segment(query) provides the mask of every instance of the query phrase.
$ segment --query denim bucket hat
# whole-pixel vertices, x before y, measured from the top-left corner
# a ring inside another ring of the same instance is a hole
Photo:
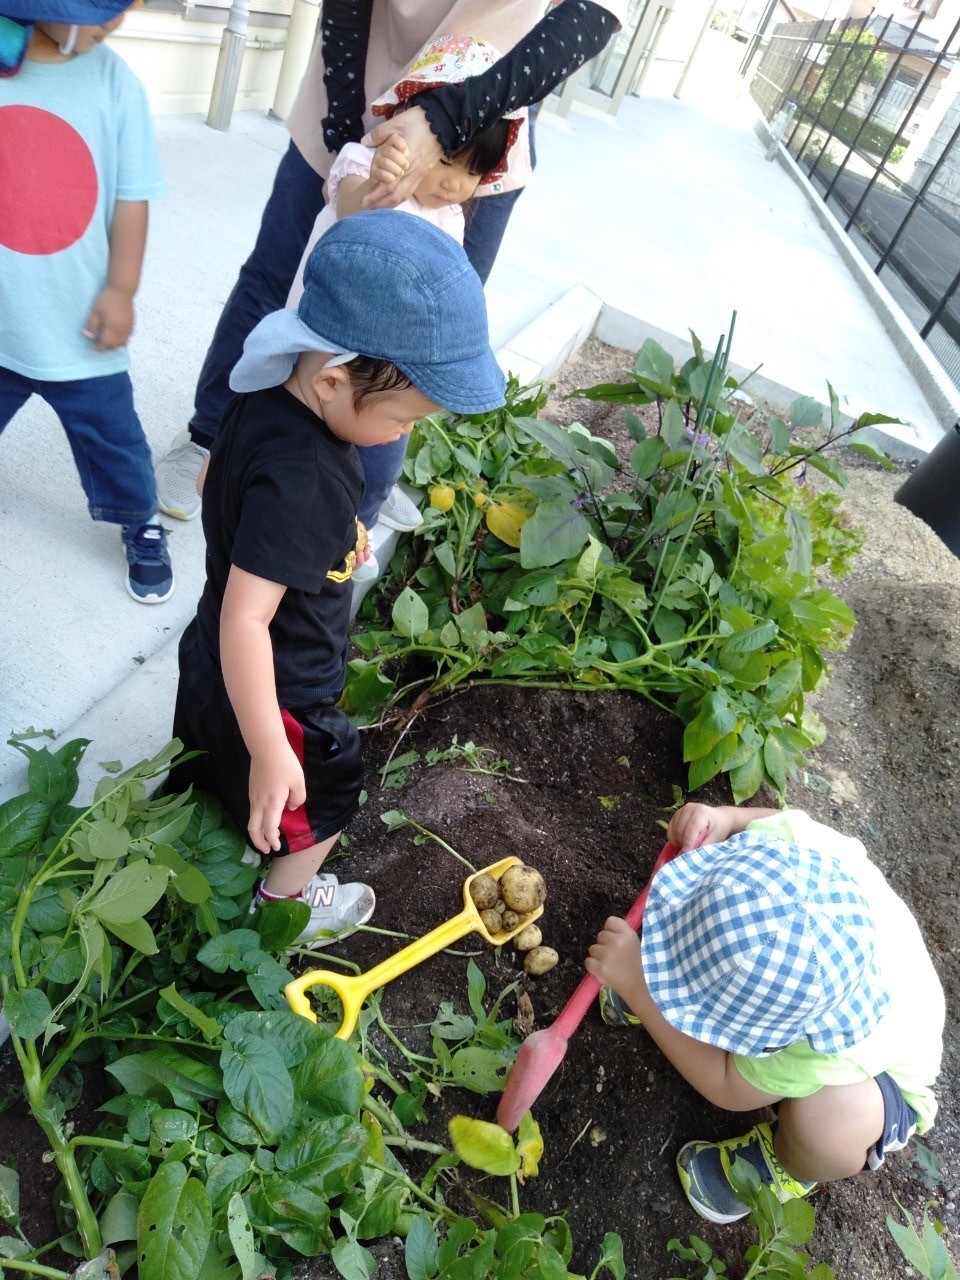
[[[871,1035],[890,1002],[874,960],[875,925],[860,887],[831,856],[781,840],[745,831],[722,843],[690,851],[664,866],[653,881],[642,928],[642,963],[650,995],[667,1021],[681,1032],[732,1053],[758,1058],[805,1039],[816,1052],[837,1054]]]
[[[130,7],[131,0],[0,0],[0,15],[22,23],[35,23],[39,22],[88,26],[101,25]]]
[[[499,408],[504,404],[505,378],[490,347],[483,287],[459,243],[424,219],[394,209],[356,213],[334,224],[318,242],[307,261],[304,274],[304,292],[296,311],[288,309],[270,314],[252,331],[229,381],[234,391],[253,391],[285,382],[299,353],[306,351],[327,351],[343,357],[359,354],[393,363],[423,395],[453,413],[472,414]]]

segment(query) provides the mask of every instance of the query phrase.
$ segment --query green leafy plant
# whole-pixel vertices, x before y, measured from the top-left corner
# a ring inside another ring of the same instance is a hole
[[[810,1267],[810,1258],[801,1248],[813,1235],[815,1220],[813,1207],[806,1200],[796,1199],[781,1203],[773,1189],[762,1182],[756,1170],[746,1160],[734,1159],[729,1175],[730,1181],[739,1199],[752,1207],[747,1220],[757,1233],[758,1241],[747,1248],[743,1260],[747,1267],[740,1280],[833,1280],[833,1272],[825,1262]],[[678,1280],[717,1280],[730,1275],[727,1263],[716,1255],[710,1245],[692,1234],[685,1245],[675,1238],[668,1242],[668,1250],[682,1260],[694,1264],[694,1269]]]
[[[425,1269],[416,1259],[416,1275],[431,1280],[435,1275],[515,1277],[525,1280],[582,1280],[567,1269],[573,1250],[568,1226],[563,1218],[520,1213],[518,1184],[537,1175],[544,1146],[538,1125],[529,1112],[522,1118],[515,1139],[497,1124],[459,1115],[450,1120],[449,1130],[454,1151],[463,1162],[488,1174],[509,1178],[512,1209],[508,1210],[484,1197],[470,1196],[480,1213],[490,1224],[490,1229],[466,1239],[449,1236],[443,1245],[422,1226],[416,1243],[429,1261]],[[618,1280],[624,1280],[625,1272],[621,1238],[613,1232],[605,1234],[599,1261],[591,1273],[591,1280],[606,1270]],[[408,1238],[407,1263],[411,1278],[411,1242]]]
[[[905,1219],[905,1224],[898,1222],[889,1214],[886,1219],[887,1225],[895,1241],[908,1263],[922,1276],[930,1280],[958,1280],[958,1271],[950,1256],[943,1238],[945,1229],[943,1225],[930,1217],[931,1201],[924,1208],[922,1221],[919,1228],[910,1214],[898,1200],[898,1205]]]
[[[575,393],[624,407],[623,427],[633,442],[623,456],[577,423],[565,429],[534,417],[544,400],[511,383],[507,408],[481,417],[426,419],[414,437],[405,466],[411,483],[444,491],[443,506],[426,508],[425,520],[397,569],[400,587],[384,624],[372,614],[356,642],[363,655],[350,663],[344,706],[361,721],[379,719],[387,708],[470,684],[509,684],[580,690],[613,689],[638,692],[682,717],[691,790],[725,772],[738,801],[747,798],[765,781],[781,792],[824,729],[803,702],[826,672],[825,651],[845,644],[856,620],[841,600],[821,583],[822,573],[844,574],[862,542],[847,524],[835,492],[806,482],[814,471],[841,488],[847,476],[827,451],[842,442],[878,458],[861,429],[889,419],[868,414],[846,429],[831,387],[828,426],[811,442],[824,411],[809,397],[795,401],[787,418],[744,419],[734,398],[739,385],[729,372],[729,341],[710,357],[694,337],[695,354],[677,370],[670,355],[650,340],[638,352],[631,378]],[[648,405],[646,423],[633,410]]]
[[[408,1051],[373,1003],[361,1019],[359,1047],[333,1037],[338,1017],[311,1022],[290,1012],[282,990],[292,976],[282,956],[303,927],[304,904],[278,903],[247,913],[256,869],[242,862],[244,842],[209,796],[151,796],[148,792],[178,753],[175,743],[149,761],[102,779],[89,806],[74,806],[83,741],[54,750],[17,743],[28,759],[28,791],[0,805],[0,981],[27,1104],[43,1133],[64,1184],[57,1194],[61,1250],[87,1258],[73,1280],[113,1280],[126,1271],[144,1280],[247,1280],[274,1275],[288,1277],[295,1260],[327,1253],[345,1280],[367,1280],[377,1267],[366,1242],[388,1235],[431,1232],[446,1275],[467,1280],[487,1253],[499,1260],[490,1275],[551,1277],[573,1249],[563,1216],[483,1226],[448,1207],[441,1184],[461,1162],[453,1151],[408,1132],[444,1088],[460,1087],[479,1094],[500,1090],[518,1044],[500,1008],[513,983],[490,1003],[483,974],[471,960],[467,965],[467,1014],[445,1000],[431,1025],[433,1055]],[[68,1274],[39,1260],[50,1245],[35,1246],[22,1231],[17,1169],[0,1165],[0,1269],[63,1280]],[[116,1090],[103,1104],[95,1133],[77,1133],[69,1116],[82,1088],[82,1069],[96,1062]],[[398,1080],[370,1034],[374,1023],[404,1056],[404,1079]],[[426,1174],[414,1179],[402,1162],[410,1151],[434,1157]],[[490,1204],[477,1196],[477,1213],[489,1225]]]

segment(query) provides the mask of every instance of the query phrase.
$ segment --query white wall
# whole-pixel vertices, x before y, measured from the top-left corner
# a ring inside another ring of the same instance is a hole
[[[207,112],[216,69],[223,26],[218,23],[196,21],[180,14],[140,9],[129,10],[122,28],[110,38],[110,44],[130,66],[146,88],[151,110],[156,115]],[[262,42],[279,47],[269,49],[248,47],[245,52],[234,110],[268,110],[272,105],[282,58],[282,44],[286,37],[286,28],[258,26],[253,16],[249,27],[248,43]],[[224,9],[224,25],[228,14]]]

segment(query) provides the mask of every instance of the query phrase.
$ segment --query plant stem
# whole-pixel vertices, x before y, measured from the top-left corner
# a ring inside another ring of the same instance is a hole
[[[380,1172],[405,1186],[413,1195],[430,1209],[433,1213],[447,1221],[457,1221],[460,1216],[455,1213],[429,1196],[407,1175],[382,1165],[370,1159],[369,1164]]]
[[[67,1188],[71,1204],[77,1216],[77,1227],[88,1260],[96,1257],[102,1247],[99,1225],[91,1205],[71,1147],[65,1140],[60,1125],[54,1120],[46,1101],[46,1088],[43,1084],[38,1055],[34,1045],[23,1041],[13,1032],[10,1038],[22,1070],[27,1098],[34,1118],[49,1142],[55,1161]]]
[[[384,1136],[384,1141],[387,1145],[401,1147],[405,1149],[422,1151],[437,1155],[443,1155],[448,1154],[448,1149],[438,1144],[412,1138],[405,1134]]]
[[[435,1059],[429,1056],[418,1054],[408,1048],[397,1036],[383,1017],[379,1007],[377,1013],[377,1025],[384,1034],[411,1064],[421,1062],[435,1064]]]
[[[438,835],[405,815],[404,819],[407,824],[413,827],[423,835],[433,840],[469,869],[471,873],[476,874],[477,868]]]
[[[68,1280],[69,1273],[28,1260],[4,1257],[2,1264],[2,1269],[18,1270],[32,1274],[51,1278],[51,1280]]]

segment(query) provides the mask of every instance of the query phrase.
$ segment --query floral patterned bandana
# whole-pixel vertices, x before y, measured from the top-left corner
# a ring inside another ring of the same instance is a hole
[[[449,84],[459,84],[468,78],[486,71],[502,58],[500,53],[485,40],[468,36],[443,36],[433,40],[422,49],[400,81],[371,104],[372,114],[389,118],[404,104],[421,93]],[[483,176],[480,186],[499,181],[506,172],[509,154],[524,124],[526,108],[504,115],[511,125],[502,159],[495,170]]]

